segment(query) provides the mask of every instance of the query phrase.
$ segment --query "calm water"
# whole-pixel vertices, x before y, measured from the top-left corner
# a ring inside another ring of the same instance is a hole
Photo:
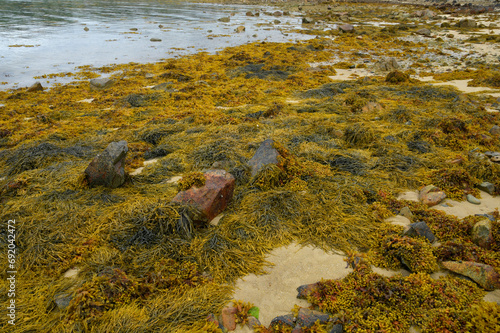
[[[153,62],[161,59],[202,50],[212,52],[225,47],[261,40],[274,41],[286,41],[306,37],[298,34],[284,35],[278,28],[299,25],[300,18],[288,17],[280,17],[281,24],[268,24],[277,18],[260,13],[260,17],[246,17],[245,12],[251,10],[255,12],[255,7],[232,5],[194,4],[154,0],[133,1],[125,0],[118,1],[80,0],[36,0],[30,1],[8,0],[0,0],[0,81],[2,90],[30,85],[36,81],[33,77],[45,74],[75,71],[75,67],[85,65],[100,66],[117,63],[140,62]],[[221,23],[216,19],[234,14],[229,23]],[[233,32],[238,25],[245,25],[246,31],[239,34]],[[45,86],[50,85],[45,78],[40,81]],[[161,39],[161,42],[152,42],[151,38]],[[215,37],[210,35],[230,35],[223,37]],[[57,79],[59,83],[67,79]]]

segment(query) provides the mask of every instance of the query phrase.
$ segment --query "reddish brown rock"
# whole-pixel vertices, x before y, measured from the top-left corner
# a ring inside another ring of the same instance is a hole
[[[315,290],[318,285],[318,283],[314,283],[312,284],[302,285],[297,288],[298,293],[297,298],[302,299],[307,299],[308,295]]]
[[[428,206],[432,206],[436,205],[446,198],[446,194],[443,192],[437,187],[433,185],[429,185],[422,188],[419,192],[419,199],[420,201]]]
[[[236,329],[236,317],[237,309],[234,307],[227,307],[222,310],[222,321],[223,325],[228,331],[232,331]]]
[[[173,199],[172,202],[187,204],[192,205],[201,212],[202,216],[200,219],[203,222],[208,222],[222,212],[227,206],[232,197],[235,185],[235,180],[233,176],[224,170],[209,170],[204,173],[206,180],[204,187],[193,187],[187,190],[179,192]]]
[[[494,290],[500,288],[500,275],[496,272],[492,266],[487,265],[479,263],[469,261],[459,262],[450,261],[446,261],[441,263],[445,268],[458,274],[468,277],[474,281],[484,289],[489,291]]]

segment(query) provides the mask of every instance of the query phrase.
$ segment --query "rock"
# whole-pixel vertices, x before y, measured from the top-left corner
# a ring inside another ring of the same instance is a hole
[[[486,192],[491,195],[494,195],[495,193],[495,185],[489,182],[482,182],[481,184],[477,185],[477,188],[482,191]]]
[[[133,31],[138,31],[138,28],[131,28],[128,30]]]
[[[364,106],[361,109],[363,113],[370,113],[383,110],[382,105],[376,102],[369,102]]]
[[[87,31],[89,31],[89,29],[90,28],[86,27],[82,30]]]
[[[259,147],[253,156],[247,164],[252,168],[252,172],[251,177],[255,176],[260,170],[264,166],[268,164],[278,164],[278,156],[280,156],[279,152],[273,147],[274,141],[271,139],[266,139]]]
[[[208,315],[206,319],[207,321],[215,323],[217,327],[219,327],[222,331],[224,328],[223,324],[218,321],[216,317],[213,313],[212,313]]]
[[[461,28],[475,28],[477,25],[476,21],[475,21],[472,19],[461,19],[457,25],[457,26]]]
[[[253,17],[254,15],[251,11],[247,11],[249,12],[246,12],[246,16],[248,16]]]
[[[344,24],[340,26],[339,25],[339,30],[341,30],[343,32],[354,32],[354,26],[350,24]]]
[[[34,92],[43,91],[44,89],[40,82],[36,82],[26,90],[28,91],[26,92]]]
[[[473,204],[477,205],[481,204],[481,201],[473,196],[472,194],[467,194],[466,199],[467,197],[467,201]]]
[[[450,261],[446,261],[441,263],[445,268],[456,273],[470,278],[484,289],[490,291],[500,288],[500,275],[495,271],[493,267],[488,265],[469,261],[459,262]]]
[[[489,131],[490,134],[498,136],[499,134],[500,136],[500,126],[494,125]]]
[[[124,168],[125,160],[128,150],[127,142],[124,140],[117,142],[111,142],[103,152],[97,155],[85,170],[86,177],[90,186],[96,186],[103,185],[107,187],[114,188],[121,186],[125,181],[125,173]]]
[[[344,332],[343,327],[343,325],[341,324],[335,324],[329,332],[330,333],[342,333]]]
[[[314,23],[314,19],[313,19],[309,17],[303,17],[302,20],[302,24],[310,24]]]
[[[419,199],[420,201],[428,206],[433,206],[438,204],[443,200],[446,198],[446,194],[443,192],[437,187],[433,185],[429,185],[422,188],[419,192]]]
[[[410,224],[410,229],[405,232],[405,235],[412,237],[424,237],[429,240],[432,244],[435,240],[435,236],[434,235],[426,223],[422,221],[421,221],[414,223]]]
[[[472,230],[472,241],[477,245],[485,249],[489,249],[493,241],[492,224],[489,218],[485,217],[483,219],[475,224]]]
[[[442,24],[441,22],[441,27],[444,28],[450,28],[451,26],[449,22],[443,22]]]
[[[273,319],[270,324],[272,326],[278,324],[290,327],[295,327],[295,323],[294,316],[291,314],[287,314],[289,315],[278,316]]]
[[[309,328],[313,326],[318,319],[320,323],[324,324],[328,322],[330,318],[329,315],[319,311],[312,310],[305,308],[300,308],[298,314],[296,321],[297,325],[300,325],[300,327],[305,327]]]
[[[282,16],[283,14],[283,13],[279,11],[275,11],[273,14],[273,16],[278,17]]]
[[[193,187],[187,190],[179,192],[171,201],[191,205],[198,209],[202,215],[199,219],[199,221],[207,223],[221,213],[227,206],[232,197],[235,185],[235,178],[229,173],[224,170],[215,170],[209,170],[204,173],[205,179],[206,177],[205,185],[201,187]]]
[[[161,42],[162,40],[163,39],[155,38],[151,38],[150,41],[153,42]]]
[[[91,88],[104,89],[108,88],[114,84],[114,81],[108,78],[94,78],[94,79],[89,80]]]
[[[276,19],[276,20],[273,21],[273,23],[277,25],[277,24],[281,24],[281,21]]]
[[[237,308],[233,307],[227,307],[222,310],[222,323],[225,329],[229,330],[227,331],[232,331],[236,329],[236,318]]]
[[[410,221],[413,220],[414,216],[409,208],[410,207],[405,206],[400,210],[399,215],[403,216],[409,219]]]
[[[307,298],[312,291],[318,286],[318,283],[314,283],[312,284],[308,284],[299,286],[297,289],[298,293],[297,298],[302,299],[307,299]]]
[[[491,158],[495,156],[500,156],[500,152],[492,151],[486,151],[484,154],[486,157]]]
[[[436,14],[434,11],[427,9],[423,10],[421,10],[414,13],[413,16],[423,18],[432,18],[436,16]]]
[[[489,159],[493,162],[496,163],[500,163],[500,156],[493,156]]]
[[[420,29],[416,31],[417,34],[422,35],[428,37],[432,36],[431,35],[431,31],[429,29],[425,28],[421,29]]]
[[[223,18],[219,18],[218,21],[221,22],[226,23],[230,22],[230,17],[221,17]]]
[[[246,324],[247,327],[253,330],[254,330],[254,327],[259,326],[261,325],[260,321],[256,318],[252,316],[248,316],[247,318],[248,320]]]
[[[401,68],[395,58],[388,58],[390,59],[385,59],[381,60],[375,64],[374,69],[385,72],[388,71],[393,71]]]
[[[69,305],[72,299],[73,298],[71,294],[65,293],[59,293],[54,296],[54,301],[57,306],[58,309],[61,310],[65,310]]]
[[[238,26],[235,30],[236,33],[240,33],[245,31],[245,27],[243,26]]]

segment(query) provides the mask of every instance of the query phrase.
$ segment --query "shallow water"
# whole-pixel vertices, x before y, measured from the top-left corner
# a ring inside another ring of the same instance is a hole
[[[260,17],[247,17],[245,11],[256,11],[256,7],[233,5],[199,4],[152,0],[134,1],[127,0],[115,1],[85,0],[36,0],[32,1],[0,0],[0,90],[28,86],[36,81],[35,77],[52,73],[73,72],[77,66],[91,65],[96,67],[118,63],[138,62],[145,63],[201,50],[213,52],[224,47],[262,40],[281,42],[296,39],[311,38],[300,34],[283,34],[279,28],[300,25],[300,18],[290,17],[279,17],[281,24],[269,24],[277,18],[261,13]],[[40,80],[45,87],[53,82],[62,82],[72,80],[68,78],[44,79]],[[238,25],[245,25],[246,31],[238,34],[233,31]],[[221,23],[216,19],[232,15],[229,23]],[[161,42],[152,42],[150,38],[161,39]]]

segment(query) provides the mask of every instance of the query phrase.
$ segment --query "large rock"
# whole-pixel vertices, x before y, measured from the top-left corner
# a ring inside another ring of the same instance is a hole
[[[430,30],[426,28],[423,28],[416,31],[416,33],[420,35],[427,36],[425,37],[429,37],[431,36],[431,32]]]
[[[429,185],[422,188],[419,192],[419,199],[420,201],[428,206],[432,206],[436,205],[446,198],[446,194],[443,192],[437,187],[433,185]]]
[[[396,59],[394,58],[388,58],[390,59],[385,59],[381,60],[375,64],[374,69],[378,71],[386,72],[390,72],[401,68]]]
[[[296,324],[303,328],[305,327],[309,328],[313,326],[318,319],[321,324],[324,324],[328,322],[330,318],[329,319],[329,315],[319,311],[312,310],[305,308],[300,308],[298,314],[296,321]]]
[[[405,235],[412,237],[424,237],[432,243],[436,240],[434,235],[426,223],[422,221],[414,223],[410,224],[410,228],[405,233]]]
[[[199,219],[203,222],[208,222],[217,216],[225,209],[232,198],[235,185],[235,178],[229,173],[224,170],[215,169],[217,170],[209,170],[204,173],[205,179],[206,177],[205,185],[201,187],[193,187],[187,190],[179,192],[173,199],[172,202],[187,204],[191,205],[198,209],[202,215]]]
[[[44,89],[40,82],[36,82],[26,90],[29,92],[34,92],[43,91]]]
[[[274,141],[271,139],[266,139],[259,147],[252,158],[248,163],[252,169],[252,177],[256,175],[260,171],[262,167],[268,164],[278,164],[278,156],[280,156],[279,152],[273,147]]]
[[[456,273],[470,278],[484,289],[489,291],[494,290],[500,288],[500,275],[496,272],[492,266],[487,265],[479,263],[469,261],[459,262],[450,261],[446,261],[441,263],[445,268]]]
[[[105,150],[94,158],[85,171],[86,176],[90,186],[97,186],[101,185],[112,188],[120,187],[125,181],[125,173],[124,169],[125,159],[128,149],[127,142],[123,139],[122,141],[110,143]]]
[[[474,28],[478,25],[477,24],[473,19],[463,19],[459,21],[458,26],[458,27],[463,28]]]
[[[95,89],[104,89],[108,88],[114,84],[114,81],[108,78],[95,78],[88,81],[90,82],[90,86]]]
[[[472,230],[472,241],[477,245],[483,248],[489,249],[493,241],[492,224],[489,218],[485,217],[483,219],[475,224]]]
[[[482,191],[486,192],[491,195],[494,195],[495,193],[495,185],[489,182],[483,182],[478,185],[477,186],[478,189]]]

